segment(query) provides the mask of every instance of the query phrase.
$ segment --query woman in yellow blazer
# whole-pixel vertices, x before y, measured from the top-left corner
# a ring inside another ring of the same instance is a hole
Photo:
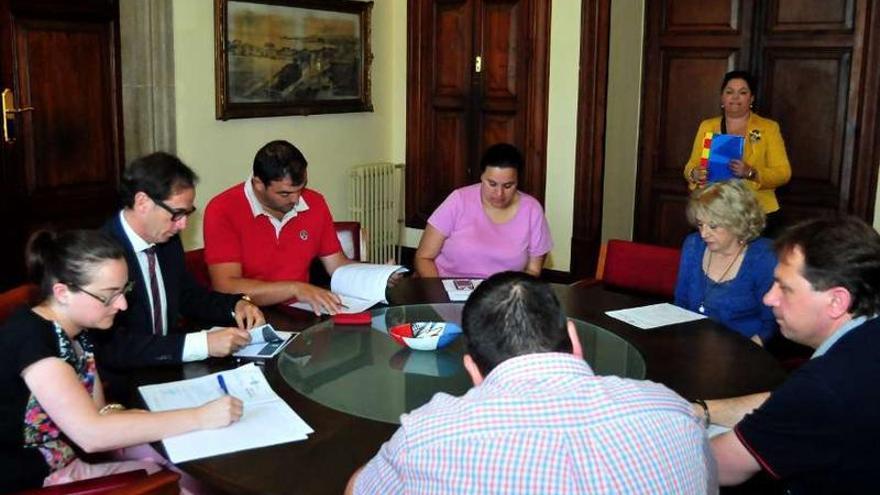
[[[789,182],[791,175],[791,169],[778,124],[774,121],[760,116],[751,111],[755,98],[754,81],[750,73],[743,71],[733,71],[726,73],[721,86],[721,107],[724,115],[704,120],[701,124],[696,135],[691,155],[684,168],[684,176],[691,190],[706,184],[706,172],[699,167],[706,132],[741,135],[745,138],[743,160],[731,160],[730,167],[732,174],[745,180],[747,186],[754,191],[759,204],[767,216],[767,228],[764,235],[772,236],[779,227],[779,204],[774,190]]]

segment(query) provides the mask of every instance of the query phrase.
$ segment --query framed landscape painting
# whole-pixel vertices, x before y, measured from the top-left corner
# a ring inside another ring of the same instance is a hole
[[[372,111],[369,74],[372,57],[370,46],[370,15],[373,3],[347,0],[251,0],[247,1],[215,0],[215,46],[216,118],[220,120],[255,117]]]

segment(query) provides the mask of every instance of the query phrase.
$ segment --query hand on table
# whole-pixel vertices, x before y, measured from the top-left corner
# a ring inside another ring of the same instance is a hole
[[[248,331],[234,327],[230,327],[219,330],[207,332],[208,355],[212,357],[225,357],[245,346],[250,342],[250,335]]]
[[[392,274],[389,278],[387,282],[387,287],[394,287],[397,283],[402,277],[405,272],[403,271],[399,271]],[[384,262],[385,265],[397,265],[397,264],[394,258],[390,258]]]
[[[234,316],[239,329],[248,329],[265,324],[265,318],[259,307],[251,302],[241,298],[236,304],[234,310]]]
[[[315,314],[319,316],[323,310],[332,315],[341,312],[344,308],[339,296],[328,290],[306,283],[299,283],[297,289],[296,298],[300,301],[309,304],[312,308]]]

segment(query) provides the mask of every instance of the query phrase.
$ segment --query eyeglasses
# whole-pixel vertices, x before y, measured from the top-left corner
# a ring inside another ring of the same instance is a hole
[[[172,208],[162,201],[152,198],[153,202],[168,212],[171,216],[171,221],[176,222],[185,217],[188,217],[196,211],[196,207],[194,205],[191,209],[177,208]]]
[[[88,295],[102,303],[104,307],[109,307],[121,296],[130,294],[134,286],[135,281],[128,281],[121,291],[106,297],[95,294],[75,284],[65,284],[67,285],[75,290],[82,292]]]

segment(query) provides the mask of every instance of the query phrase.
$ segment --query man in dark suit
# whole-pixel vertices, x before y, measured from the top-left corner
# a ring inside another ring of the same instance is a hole
[[[119,399],[127,372],[133,368],[163,364],[173,364],[229,355],[249,342],[248,328],[264,323],[263,313],[242,294],[223,294],[210,291],[199,285],[185,268],[183,247],[178,234],[186,227],[188,216],[196,210],[193,205],[197,178],[195,173],[175,156],[165,153],[154,153],[132,161],[121,180],[120,193],[123,209],[103,226],[124,248],[129,270],[129,280],[135,282],[133,291],[128,298],[128,309],[118,314],[113,329],[95,334],[97,358],[102,376],[110,384],[110,393]],[[222,326],[227,328],[211,331],[190,332],[180,325],[181,316],[205,326]]]

